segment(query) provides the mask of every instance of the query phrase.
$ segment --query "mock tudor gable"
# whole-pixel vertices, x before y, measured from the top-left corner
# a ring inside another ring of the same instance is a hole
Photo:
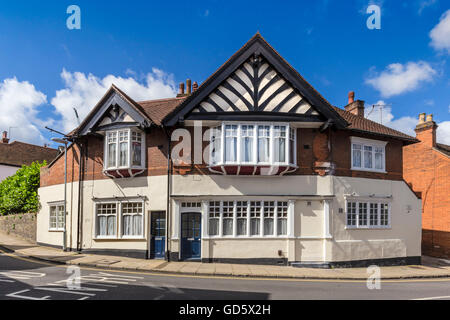
[[[201,87],[190,96],[166,117],[163,123],[167,125],[173,125],[181,120],[247,120],[252,121],[259,120],[305,122],[323,122],[329,120],[339,127],[347,127],[347,123],[318,92],[307,83],[300,74],[291,67],[258,33],[251,39],[204,83]]]

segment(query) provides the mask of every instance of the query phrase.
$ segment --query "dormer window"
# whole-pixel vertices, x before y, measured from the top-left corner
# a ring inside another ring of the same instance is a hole
[[[296,130],[291,128],[289,124],[271,123],[224,123],[219,127],[213,128],[211,136],[211,160],[210,167],[211,171],[225,174],[248,175],[278,175],[291,171],[296,168]]]
[[[107,131],[105,135],[105,157],[104,161],[105,165],[104,172],[109,176],[116,177],[125,177],[134,176],[142,172],[145,167],[145,159],[143,150],[144,146],[144,133],[138,129],[130,128],[117,130]]]

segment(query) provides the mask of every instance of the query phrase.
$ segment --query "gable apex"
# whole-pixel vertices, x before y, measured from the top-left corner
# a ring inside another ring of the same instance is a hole
[[[324,119],[332,120],[335,125],[342,128],[349,125],[318,92],[274,50],[258,32],[239,50],[229,59],[190,96],[166,117],[163,121],[165,125],[172,125],[192,114],[197,115],[203,111],[216,112],[220,113],[230,111],[262,114],[267,112],[276,113],[294,113],[298,117],[297,111],[302,114],[321,116]],[[261,64],[257,70],[252,69],[252,59],[260,59]],[[269,75],[267,79],[257,79],[257,75]],[[244,76],[236,78],[236,73],[248,73]],[[270,81],[273,86],[263,87]],[[265,97],[261,93],[260,89],[265,90]],[[248,98],[251,94],[255,95],[252,100]],[[255,79],[263,83],[254,83]],[[218,101],[222,102],[223,108]],[[253,87],[247,85],[252,83]]]

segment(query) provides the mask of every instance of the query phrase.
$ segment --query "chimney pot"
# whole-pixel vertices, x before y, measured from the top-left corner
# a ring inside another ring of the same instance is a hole
[[[179,88],[179,95],[184,95],[185,91],[185,87],[184,83],[180,83]]]
[[[350,91],[348,95],[348,104],[350,104],[354,102],[355,97],[355,93],[354,91]]]
[[[193,92],[196,92],[198,89],[198,84],[199,83],[195,82],[193,84]]]
[[[428,116],[427,114],[426,121],[427,122],[433,122],[433,114],[429,114]]]
[[[186,82],[187,88],[186,86],[186,91],[187,95],[190,95],[192,91],[192,81],[189,79],[187,79]]]
[[[7,144],[9,143],[9,138],[8,140],[7,133],[8,135],[7,131],[4,131],[2,134],[2,143]]]
[[[421,124],[425,123],[426,113],[423,113],[419,114],[419,124]]]

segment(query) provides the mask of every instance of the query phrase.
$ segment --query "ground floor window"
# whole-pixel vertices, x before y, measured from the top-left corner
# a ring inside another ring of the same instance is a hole
[[[378,202],[364,201],[348,200],[346,204],[347,209],[346,224],[347,228],[390,228],[390,203]]]
[[[128,238],[143,237],[144,215],[144,205],[142,201],[124,201],[101,203],[96,203],[96,236],[99,238]]]
[[[58,205],[51,205],[50,208],[50,212],[49,219],[50,217],[49,225],[49,229],[52,231],[60,231],[64,230],[64,206],[65,205],[62,204]]]
[[[209,236],[227,236],[248,237],[257,236],[286,236],[288,227],[288,201],[209,201],[208,224],[208,232]],[[219,225],[223,226],[220,231]]]

